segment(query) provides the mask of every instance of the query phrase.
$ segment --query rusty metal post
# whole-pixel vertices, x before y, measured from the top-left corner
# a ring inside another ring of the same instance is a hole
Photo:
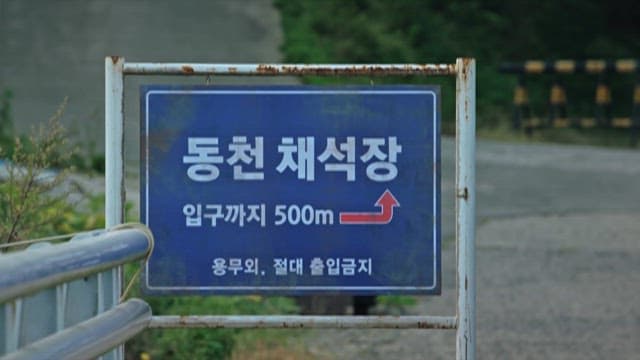
[[[457,92],[456,99],[457,149],[456,153],[457,223],[457,259],[458,297],[457,316],[376,317],[368,316],[333,317],[329,316],[217,316],[200,315],[182,316],[153,316],[149,326],[153,328],[229,327],[234,328],[288,328],[292,327],[319,328],[388,328],[457,329],[457,359],[471,360],[475,358],[475,135],[475,87],[476,80],[474,59],[457,59],[456,64],[210,64],[188,63],[126,63],[120,58],[114,58],[112,62],[117,69],[114,77],[121,81],[123,75],[210,75],[277,76],[291,75],[342,76],[377,76],[400,75],[441,76],[456,75]],[[122,113],[121,108],[123,95],[120,89],[115,95],[108,95],[112,88],[107,85],[107,104],[119,101],[120,110],[107,121],[108,132],[110,126],[121,126]],[[109,181],[123,181],[122,166],[113,164]],[[119,201],[119,209],[123,203],[122,186],[121,182],[118,188],[115,183],[110,193]],[[122,146],[112,145],[112,159],[122,159]],[[107,58],[107,69],[111,66],[109,62],[111,58]],[[111,76],[108,69],[107,78]]]
[[[455,71],[453,64],[213,64],[191,63],[125,63],[124,68],[124,74],[141,75],[182,75],[192,76],[196,75],[253,76],[284,76],[288,75],[299,76],[313,75],[318,76],[358,76],[427,75],[431,76],[442,75],[453,75]]]
[[[296,329],[313,328],[349,329],[353,328],[382,329],[452,329],[456,327],[455,317],[441,316],[332,316],[325,315],[319,316],[299,315],[272,315],[268,316],[240,315],[219,316],[207,315],[167,315],[163,316],[153,316],[149,328],[252,328]]]
[[[476,310],[475,255],[475,204],[476,200],[475,183],[475,129],[476,115],[475,108],[476,90],[475,59],[459,58],[456,62],[456,205],[456,235],[457,287],[458,296],[457,309],[457,325],[456,356],[457,360],[475,360],[476,334],[475,324]]]
[[[123,213],[125,196],[124,185],[124,111],[123,107],[124,99],[124,77],[123,70],[125,58],[117,56],[110,56],[105,58],[105,227],[110,228],[123,222]],[[112,286],[112,299],[108,302],[114,306],[118,304],[122,286],[122,268],[118,267],[111,270]],[[121,345],[117,350],[112,353],[113,359],[124,359],[124,349]],[[100,284],[105,276],[101,274],[98,279]],[[108,299],[98,299],[100,305]],[[100,289],[105,285],[99,284]]]

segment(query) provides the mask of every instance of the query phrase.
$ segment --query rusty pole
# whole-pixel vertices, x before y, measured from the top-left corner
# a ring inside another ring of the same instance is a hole
[[[476,92],[475,59],[459,58],[456,62],[456,209],[456,241],[458,302],[457,303],[457,333],[456,348],[457,360],[475,360],[476,334],[475,328],[476,300],[475,267],[475,203],[476,199],[475,184],[475,126],[476,119],[475,104]]]

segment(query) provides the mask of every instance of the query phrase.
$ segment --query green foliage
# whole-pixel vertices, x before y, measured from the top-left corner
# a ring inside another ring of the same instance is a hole
[[[34,128],[32,136],[26,137],[13,137],[10,114],[10,95],[8,91],[0,100],[0,158],[10,158],[6,163],[6,174],[0,177],[0,244],[34,238],[103,228],[105,224],[104,211],[104,194],[86,194],[70,180],[69,173],[74,167],[70,164],[87,161],[87,157],[79,154],[67,143],[68,133],[60,122],[66,104],[66,100],[47,123]],[[200,330],[152,330],[144,332],[128,343],[127,356],[135,358],[142,352],[150,353],[153,358],[217,359],[230,357],[238,337],[243,333],[239,330],[223,329],[204,329]],[[157,297],[145,298],[151,305],[154,314],[218,314],[222,315],[239,314],[288,314],[297,312],[297,308],[292,299],[273,297],[244,296],[240,297]],[[128,264],[125,268],[125,278],[139,282],[136,277],[140,264]],[[79,194],[81,199],[74,203],[70,202],[70,193]],[[138,289],[134,286],[132,296],[141,297]],[[130,213],[131,204],[126,204],[125,217]],[[241,341],[245,342],[251,337],[243,336]],[[260,331],[254,333],[260,335]]]
[[[137,358],[143,353],[149,354],[154,359],[218,359],[229,358],[239,345],[249,348],[262,344],[271,347],[282,346],[286,340],[283,335],[291,335],[281,330],[271,330],[209,329],[154,329],[145,331],[126,343],[127,358]],[[154,315],[262,315],[277,314],[282,315],[299,313],[298,307],[293,299],[280,297],[244,296],[145,296],[141,294],[138,274],[141,264],[129,264],[125,266],[126,284],[133,279],[128,297],[137,297],[142,298],[150,304]]]
[[[74,159],[83,158],[68,142],[69,132],[62,126],[61,121],[66,105],[66,99],[60,106],[54,115],[45,123],[33,128],[30,136],[14,136],[11,115],[11,92],[6,90],[0,98],[0,229],[0,244],[46,236],[72,233],[104,227],[104,196],[87,194],[69,178]],[[71,202],[72,193],[76,200]]]
[[[67,234],[104,228],[105,226],[104,194],[94,194],[83,199],[81,208],[76,207],[70,208],[66,208],[66,210],[63,214],[63,220],[56,227],[56,233],[61,234]]]
[[[403,315],[407,314],[408,309],[415,306],[417,304],[417,300],[414,296],[392,295],[385,295],[383,296],[378,296],[376,299],[377,304],[376,305],[377,311],[381,312],[385,314],[396,315]]]
[[[13,140],[12,136],[13,130],[13,125],[11,119],[11,105],[10,101],[12,97],[12,93],[8,90],[5,90],[0,96],[0,148],[5,149],[12,148],[12,144]],[[12,153],[7,153],[8,157],[12,155]]]
[[[11,148],[11,154],[10,161],[5,162],[6,173],[5,178],[0,184],[0,244],[12,242],[55,233],[55,230],[65,222],[66,214],[73,212],[72,205],[66,200],[72,189],[63,187],[68,176],[68,170],[50,171],[51,167],[66,162],[72,151],[63,151],[66,144],[66,133],[59,121],[64,110],[64,102],[55,114],[49,119],[48,123],[35,129],[29,138],[16,137]],[[0,158],[9,154],[4,149],[0,149]]]
[[[273,330],[206,329],[155,329],[145,331],[126,343],[127,358],[138,358],[141,353],[148,353],[152,358],[191,359],[218,359],[229,358],[237,344],[247,347],[267,340],[270,345],[283,343],[282,330],[275,334]],[[140,264],[130,264],[125,267],[125,279],[134,280],[129,297],[141,297],[150,304],[154,315],[257,315],[280,314],[294,314],[298,312],[298,308],[293,299],[280,297],[244,296],[185,296],[163,297],[159,296],[145,297],[140,293],[139,280],[135,276],[139,269]]]
[[[640,7],[630,0],[612,2],[567,0],[540,2],[480,0],[452,1],[426,0],[352,0],[298,1],[276,0],[276,6],[281,10],[285,41],[283,47],[286,62],[319,63],[345,62],[350,63],[452,63],[456,57],[467,56],[477,58],[477,97],[478,123],[480,127],[491,128],[510,118],[512,94],[516,81],[515,76],[498,73],[499,63],[505,61],[522,61],[530,59],[571,59],[636,57],[640,50],[640,29],[636,20],[640,15]],[[586,116],[591,114],[596,79],[592,76],[579,77],[565,75],[571,114]],[[443,132],[453,132],[455,90],[451,79],[427,78],[374,78],[375,83],[429,83],[442,85]],[[551,75],[536,79],[531,80],[530,88],[534,115],[545,113]],[[631,108],[630,91],[633,77],[612,78],[616,84],[613,88],[614,107],[628,115]],[[353,79],[306,78],[307,83],[354,82]],[[369,79],[356,79],[357,84]]]
[[[95,144],[91,143],[85,143],[80,140],[69,141],[70,137],[76,139],[80,138],[77,134],[70,132],[59,124],[60,118],[56,119],[57,124],[64,133],[65,137],[64,141],[56,145],[54,151],[66,153],[64,156],[57,154],[50,154],[50,166],[57,168],[71,168],[76,171],[87,172],[104,173],[104,155],[95,151]],[[31,138],[18,135],[14,135],[13,122],[11,115],[11,100],[13,96],[11,91],[5,90],[0,96],[0,148],[2,151],[0,157],[11,159],[18,141],[24,152],[33,152],[36,150]],[[68,99],[64,99],[63,104],[56,114],[61,117]],[[81,147],[85,152],[80,154]]]
[[[412,306],[416,305],[417,301],[415,297],[409,296],[386,295],[377,297],[377,303],[382,306],[397,307],[401,307]]]
[[[127,344],[128,353],[132,356],[146,351],[153,358],[192,359],[217,359],[228,358],[231,354],[239,336],[243,334],[242,330],[234,329],[169,329],[167,330],[152,330],[146,331]],[[297,312],[297,308],[291,299],[276,297],[242,296],[224,297],[191,297],[155,297],[145,298],[151,306],[155,315],[193,315],[200,314],[231,315],[246,314],[250,315],[267,314],[289,314]],[[257,339],[261,338],[260,333],[265,331],[255,330],[250,330],[256,333]]]

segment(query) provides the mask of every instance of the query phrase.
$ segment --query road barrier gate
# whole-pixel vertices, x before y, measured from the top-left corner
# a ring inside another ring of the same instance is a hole
[[[511,74],[518,74],[518,82],[514,90],[513,103],[514,108],[512,121],[514,129],[522,129],[530,136],[535,129],[546,128],[606,128],[629,129],[632,147],[637,144],[640,127],[640,76],[638,76],[640,66],[637,60],[624,59],[615,61],[595,60],[578,61],[570,60],[546,61],[526,61],[522,63],[504,63],[500,65],[500,72]],[[590,74],[598,76],[594,94],[594,112],[592,117],[572,117],[567,114],[568,99],[565,87],[559,76],[570,74]],[[612,117],[612,98],[610,85],[607,74],[626,74],[636,76],[635,83],[632,91],[630,116],[624,117]],[[544,117],[536,117],[532,115],[528,92],[526,86],[526,76],[549,74],[554,75],[549,88],[548,107],[548,115]]]

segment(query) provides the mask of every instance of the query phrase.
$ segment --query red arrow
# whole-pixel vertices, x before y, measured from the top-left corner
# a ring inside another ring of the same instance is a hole
[[[340,224],[386,224],[390,223],[393,217],[393,208],[401,205],[387,188],[374,205],[381,207],[381,211],[377,213],[359,212],[340,212],[339,216]]]

